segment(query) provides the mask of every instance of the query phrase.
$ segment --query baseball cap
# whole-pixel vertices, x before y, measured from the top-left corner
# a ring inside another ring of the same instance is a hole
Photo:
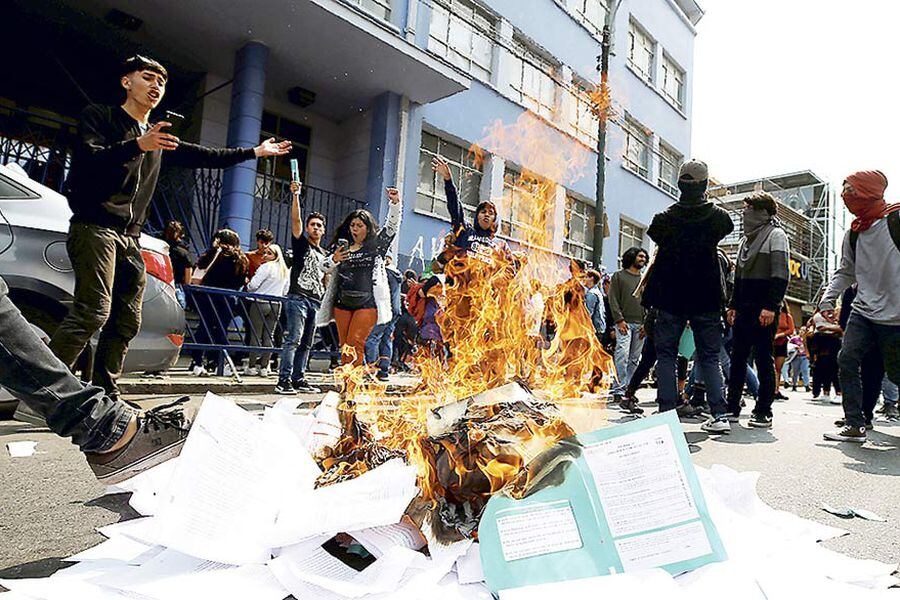
[[[698,160],[692,159],[681,166],[679,174],[679,181],[706,181],[709,177],[708,166],[703,162]]]

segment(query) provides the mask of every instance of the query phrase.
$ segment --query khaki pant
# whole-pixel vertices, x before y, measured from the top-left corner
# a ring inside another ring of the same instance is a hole
[[[103,387],[110,396],[118,396],[116,380],[120,376],[130,340],[139,332],[141,320],[141,305],[146,282],[145,267],[137,239],[118,233],[112,229],[74,222],[70,227],[67,243],[67,249],[76,280],[73,306],[53,336],[50,345],[52,351],[71,369],[93,335],[99,330],[100,336],[96,351],[92,376],[93,384]]]

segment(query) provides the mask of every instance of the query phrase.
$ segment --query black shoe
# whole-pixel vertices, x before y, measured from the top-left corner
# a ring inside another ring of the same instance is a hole
[[[783,394],[779,391],[777,391],[774,396],[774,399],[779,400],[786,400],[789,398]]]
[[[833,422],[835,426],[843,428],[847,426],[847,422],[843,419],[839,419]],[[870,431],[874,429],[874,425],[873,425],[872,421],[866,420],[865,423],[865,430]]]
[[[387,382],[389,379],[389,375],[388,371],[384,370],[380,370],[375,374],[376,379],[383,382]]]
[[[321,393],[321,389],[310,385],[305,379],[300,379],[296,380],[292,380],[290,385],[296,393],[301,393],[316,394]]]
[[[759,415],[753,412],[748,422],[749,427],[764,428],[772,428],[772,416],[768,415]]]
[[[619,402],[619,406],[626,412],[630,414],[644,414],[644,409],[639,406],[637,400],[633,397],[626,396]]]
[[[188,401],[189,397],[184,397],[174,402],[158,406],[137,416],[137,430],[132,439],[121,449],[114,452],[100,453],[86,453],[87,462],[99,481],[108,485],[117,484],[159,464],[179,455],[190,429],[194,414],[187,416],[180,405]]]
[[[846,426],[837,431],[825,433],[823,437],[827,440],[860,443],[864,443],[866,440],[866,431],[864,427],[854,427]]]
[[[283,395],[296,395],[297,392],[294,388],[289,380],[279,380],[275,387],[275,393]]]
[[[682,404],[676,407],[676,412],[680,418],[697,418],[702,414],[702,410],[697,407],[690,406],[689,404]]]
[[[896,420],[900,419],[900,410],[898,410],[897,404],[885,404],[883,409],[883,413],[885,417],[889,420]]]

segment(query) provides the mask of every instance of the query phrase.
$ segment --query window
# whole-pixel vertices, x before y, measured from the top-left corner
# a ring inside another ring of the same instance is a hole
[[[493,45],[491,36],[495,23],[490,14],[467,0],[434,0],[430,26],[428,49],[475,77],[485,81],[490,80]]]
[[[292,149],[288,155],[281,157],[274,157],[257,160],[257,185],[256,196],[263,198],[270,198],[274,195],[284,196],[291,178],[290,165],[290,159],[296,159],[298,163],[301,182],[307,182],[308,159],[310,154],[311,128],[264,110],[262,117],[260,137],[260,141],[273,137],[280,139],[286,139],[292,141]]]
[[[569,6],[574,12],[577,17],[591,29],[598,33],[602,31],[605,21],[607,8],[605,0],[569,0]]]
[[[593,257],[593,242],[595,221],[594,214],[594,206],[567,194],[566,200],[564,253],[571,257],[590,261]]]
[[[517,93],[517,100],[524,106],[540,116],[552,120],[555,111],[556,91],[556,83],[553,78],[556,72],[556,66],[530,48],[521,40],[514,40],[514,55],[511,62],[512,66],[511,86]]]
[[[646,178],[649,178],[650,158],[650,133],[645,127],[627,115],[625,117],[624,130],[626,134],[624,164],[628,169]]]
[[[684,87],[685,73],[669,56],[664,54],[662,62],[662,93],[677,107],[682,110],[684,101]]]
[[[661,143],[659,148],[658,165],[658,186],[672,194],[677,196],[679,192],[677,184],[679,169],[684,157],[665,144]]]
[[[541,194],[550,193],[549,182],[543,180],[532,174],[523,175],[512,167],[507,167],[504,174],[503,195],[504,199],[503,204],[500,208],[500,233],[504,236],[518,240],[534,242],[543,239],[552,240],[554,225],[552,216],[549,217],[544,229],[539,231],[535,224],[536,219],[531,214],[537,199],[541,198]]]
[[[653,39],[643,31],[637,23],[632,20],[629,25],[629,54],[628,58],[630,66],[636,70],[646,81],[652,83],[654,78],[653,76],[655,53],[655,43]]]
[[[419,177],[416,201],[416,209],[449,219],[443,179],[432,170],[431,163],[432,159],[439,155],[447,161],[462,204],[466,215],[466,220],[470,221],[479,202],[479,193],[482,177],[481,167],[473,165],[469,151],[461,146],[447,141],[423,130],[419,161]]]
[[[391,12],[391,0],[350,0],[350,2],[361,7],[365,11],[377,17],[386,21],[389,21]]]
[[[2,176],[0,176],[0,199],[14,199],[35,198],[37,195],[16,183],[12,180]]]
[[[619,240],[619,266],[621,269],[621,257],[624,252],[633,247],[642,247],[645,233],[644,228],[625,218],[620,217]]]
[[[576,80],[572,84],[573,89],[578,90],[572,93],[574,105],[569,125],[571,133],[581,141],[593,147],[597,145],[599,121],[593,110],[594,104],[592,99],[585,87],[586,85]]]

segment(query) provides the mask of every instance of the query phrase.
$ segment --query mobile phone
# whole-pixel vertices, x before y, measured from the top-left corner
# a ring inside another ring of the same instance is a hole
[[[337,243],[338,249],[342,250],[346,250],[349,246],[349,244],[348,240],[341,238],[342,239],[338,239]]]
[[[299,165],[297,159],[290,159],[291,178],[293,182],[300,182]]]

